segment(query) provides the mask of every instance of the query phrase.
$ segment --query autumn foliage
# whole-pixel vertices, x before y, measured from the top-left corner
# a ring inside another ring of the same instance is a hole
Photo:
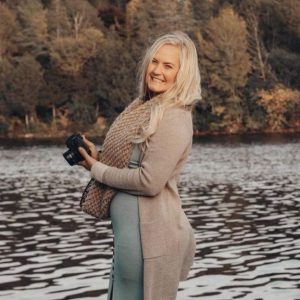
[[[202,80],[203,99],[194,108],[194,129],[197,134],[275,131],[300,131],[300,91],[300,5],[298,0],[213,0],[158,1],[150,0],[109,1],[105,0],[0,0],[0,135],[9,137],[29,135],[40,136],[63,136],[78,130],[101,136],[112,121],[136,95],[137,67],[147,45],[158,35],[174,30],[182,30],[188,33],[195,42],[198,49]]]
[[[280,130],[282,128],[286,128],[294,126],[297,127],[300,125],[300,90],[293,90],[283,86],[277,86],[270,90],[260,90],[258,93],[259,98],[257,102],[260,105],[265,109],[267,116],[268,128],[272,131]]]

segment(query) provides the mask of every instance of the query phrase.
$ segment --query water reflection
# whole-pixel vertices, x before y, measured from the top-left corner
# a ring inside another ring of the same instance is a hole
[[[245,299],[300,299],[300,215],[300,154],[299,150],[300,138],[291,141],[264,143],[262,139],[251,143],[225,141],[221,143],[206,140],[195,143],[187,165],[181,177],[180,190],[184,208],[196,232],[197,246],[197,256],[188,280],[180,284],[178,300],[193,299],[218,300]],[[62,157],[63,146],[39,145],[16,147],[7,145],[1,147],[0,168],[0,195],[0,298],[7,300],[38,299],[42,296],[44,300],[73,299],[106,299],[110,263],[112,252],[112,230],[109,222],[99,222],[81,212],[77,204],[82,188],[88,180],[88,174],[82,169],[69,167]]]

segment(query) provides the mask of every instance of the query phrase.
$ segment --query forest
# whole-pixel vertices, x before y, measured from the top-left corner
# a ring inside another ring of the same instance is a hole
[[[0,137],[10,138],[27,137],[37,137],[41,138],[64,137],[75,131],[80,131],[92,136],[103,136],[113,120],[137,96],[137,68],[146,48],[157,36],[170,31],[183,30],[194,40],[198,51],[202,83],[202,97],[193,110],[194,129],[195,135],[279,132],[300,132],[300,0],[115,0],[0,0]]]

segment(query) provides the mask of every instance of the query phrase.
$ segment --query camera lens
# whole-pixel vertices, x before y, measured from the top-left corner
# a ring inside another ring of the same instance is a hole
[[[63,154],[64,157],[71,166],[72,166],[77,163],[76,158],[76,157],[75,153],[69,150],[64,153]]]
[[[83,139],[81,135],[79,134],[73,134],[66,140],[66,144],[69,149],[64,153],[63,154],[64,157],[71,166],[72,166],[85,159],[80,155],[80,154],[78,150],[79,147],[81,147],[85,148],[88,153],[90,154],[90,151],[88,147],[83,143]]]

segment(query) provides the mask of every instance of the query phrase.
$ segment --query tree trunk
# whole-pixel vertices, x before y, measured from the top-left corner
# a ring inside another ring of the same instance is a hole
[[[77,13],[73,15],[74,31],[75,35],[75,39],[77,39],[80,31],[83,25],[83,16],[78,13]]]
[[[27,112],[25,115],[25,120],[26,128],[29,129],[30,125],[29,115]]]
[[[30,125],[33,124],[35,124],[38,119],[37,115],[35,110],[33,110],[33,111],[29,113],[29,117]]]
[[[99,114],[99,105],[97,102],[96,106],[95,115],[96,120]]]
[[[263,79],[265,82],[266,78],[265,65],[263,61],[261,48],[258,31],[258,22],[257,17],[254,17],[253,15],[253,28],[256,47],[256,51],[259,64],[261,73],[262,80]]]
[[[56,109],[55,105],[52,105],[52,123],[54,123],[55,125],[56,121]]]
[[[255,66],[253,67],[255,68],[259,71],[261,78],[265,81],[267,77],[267,66],[265,61],[264,60],[264,55],[263,51],[264,51],[260,37],[259,32],[259,20],[257,14],[258,7],[256,7],[255,3],[251,3],[253,4],[246,10],[246,17],[248,28],[250,32],[249,39],[249,44],[248,48],[250,53],[255,57],[254,62]]]

